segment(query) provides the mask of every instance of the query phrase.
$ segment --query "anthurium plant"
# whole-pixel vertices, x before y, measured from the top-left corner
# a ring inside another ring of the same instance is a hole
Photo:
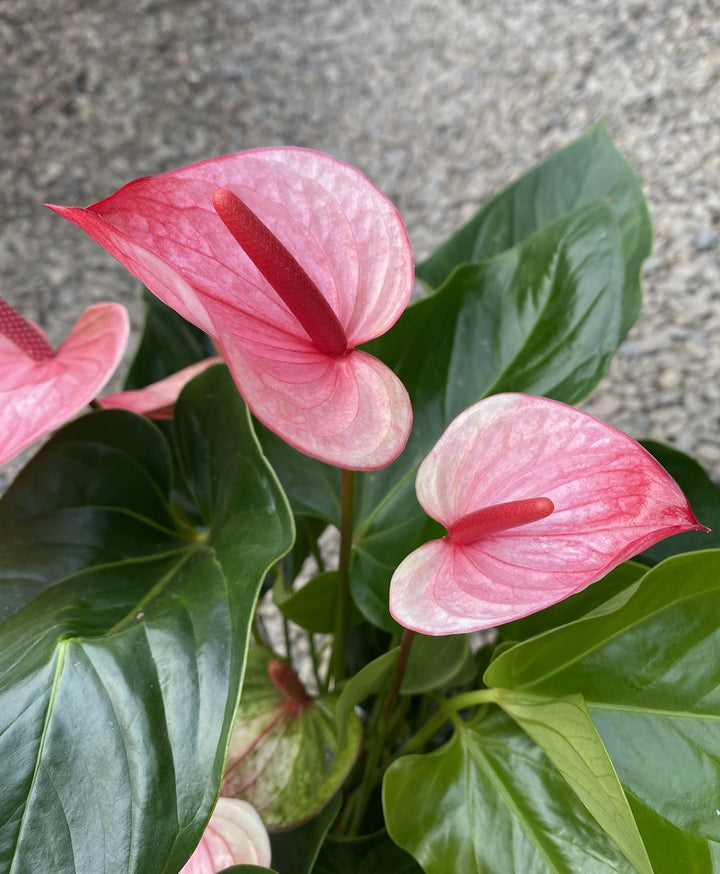
[[[642,445],[576,407],[597,386],[640,310],[640,271],[651,245],[651,225],[639,182],[600,124],[500,192],[425,261],[414,266],[406,229],[395,207],[363,174],[334,158],[303,148],[267,148],[208,160],[133,182],[91,207],[52,206],[126,266],[145,285],[146,325],[122,392],[102,394],[129,340],[127,315],[113,302],[89,308],[57,351],[25,316],[0,300],[0,463],[47,437],[0,501],[0,874],[205,874],[274,871],[278,874],[720,873],[720,492],[693,459],[658,443]]]

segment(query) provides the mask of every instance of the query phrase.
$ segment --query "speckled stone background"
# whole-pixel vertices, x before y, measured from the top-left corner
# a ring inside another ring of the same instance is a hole
[[[0,0],[0,293],[59,340],[88,303],[111,299],[128,304],[136,326],[140,317],[135,280],[98,247],[41,205],[45,201],[86,206],[135,177],[166,170],[207,156],[269,144],[297,144],[327,151],[360,168],[398,204],[420,260],[488,197],[534,163],[606,116],[611,135],[639,174],[649,200],[656,231],[655,250],[645,269],[645,308],[601,388],[586,403],[587,408],[635,436],[660,439],[697,454],[716,479],[720,479],[720,15],[717,0],[522,0],[442,0],[297,0]]]

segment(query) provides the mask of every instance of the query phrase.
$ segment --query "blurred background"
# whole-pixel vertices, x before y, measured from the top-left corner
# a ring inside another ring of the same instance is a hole
[[[442,0],[115,0],[0,0],[0,294],[59,342],[82,310],[93,301],[116,300],[128,305],[136,328],[141,318],[136,280],[94,243],[43,207],[43,202],[88,206],[130,180],[214,155],[266,145],[294,144],[325,151],[359,167],[393,200],[404,217],[418,262],[474,212],[482,202],[540,159],[607,117],[610,134],[642,180],[655,226],[655,249],[644,270],[645,307],[602,385],[584,406],[637,438],[654,438],[693,453],[720,482],[720,11],[716,0]]]

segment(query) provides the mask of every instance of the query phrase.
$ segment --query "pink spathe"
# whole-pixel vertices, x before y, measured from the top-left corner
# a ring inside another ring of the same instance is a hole
[[[679,486],[652,456],[630,437],[582,411],[550,399],[517,394],[500,394],[481,401],[455,418],[420,467],[415,481],[418,500],[428,514],[452,532],[462,520],[488,508],[511,519],[510,525],[456,543],[450,536],[424,544],[401,563],[390,582],[390,612],[402,626],[430,635],[471,632],[520,618],[566,598],[604,576],[610,569],[660,540],[683,531],[702,530]],[[519,525],[517,510],[512,513],[498,505],[539,499],[541,495],[549,514],[530,513],[527,522]]]
[[[120,362],[128,340],[129,324],[126,310],[120,305],[109,303],[95,304],[83,312],[60,347],[54,352],[37,325],[31,324],[1,300],[3,305],[0,326],[0,463],[6,462],[34,442],[80,412],[102,389]]]
[[[141,388],[118,392],[98,399],[98,405],[105,409],[122,409],[145,415],[149,418],[160,420],[167,420],[173,417],[175,403],[182,389],[196,376],[211,366],[222,361],[221,357],[211,357],[186,367],[161,380]]]
[[[412,256],[405,228],[394,206],[358,170],[324,154],[297,148],[268,148],[206,160],[165,174],[139,179],[87,209],[52,206],[54,210],[83,229],[177,312],[215,338],[244,399],[258,419],[297,449],[331,464],[352,469],[375,469],[389,464],[403,449],[410,432],[412,412],[405,387],[386,365],[355,347],[388,331],[408,304],[413,285]],[[219,188],[237,197],[299,265],[327,302],[347,339],[344,354],[331,354],[318,348],[278,292],[238,242],[214,208],[213,197]]]
[[[239,799],[220,797],[200,842],[190,859],[181,870],[179,874],[214,874],[234,865],[245,864],[269,867],[271,859],[271,850],[268,834],[259,816],[252,805]]]

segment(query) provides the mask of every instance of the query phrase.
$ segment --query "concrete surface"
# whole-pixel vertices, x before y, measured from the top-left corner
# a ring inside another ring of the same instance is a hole
[[[694,453],[720,480],[720,8],[715,0],[591,0],[443,0],[305,0],[0,0],[0,293],[28,316],[42,322],[57,343],[86,304],[113,298],[129,305],[138,324],[137,283],[106,253],[42,206],[43,201],[86,206],[130,180],[212,155],[269,144],[296,144],[327,151],[359,167],[397,203],[419,260],[494,193],[528,167],[606,115],[611,135],[641,176],[656,227],[655,251],[645,270],[645,308],[614,364],[609,378],[585,406],[638,438],[652,436]]]

